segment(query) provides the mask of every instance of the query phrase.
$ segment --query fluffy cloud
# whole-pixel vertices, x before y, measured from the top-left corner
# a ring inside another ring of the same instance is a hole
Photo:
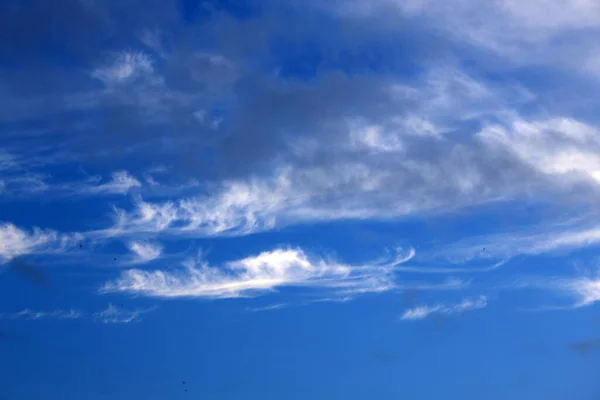
[[[485,308],[487,305],[487,299],[485,296],[481,296],[473,299],[465,299],[456,304],[439,304],[432,306],[419,306],[405,311],[401,317],[402,320],[420,320],[425,318],[432,314],[452,315],[459,314],[469,311]]]

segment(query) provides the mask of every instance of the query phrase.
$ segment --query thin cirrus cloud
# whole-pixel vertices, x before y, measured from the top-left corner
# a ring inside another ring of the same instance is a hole
[[[402,320],[421,320],[432,315],[439,314],[448,316],[460,314],[469,311],[481,309],[487,307],[487,299],[484,295],[476,298],[467,298],[456,304],[440,304],[428,306],[419,306],[405,311],[401,317]]]
[[[529,232],[515,232],[507,234],[493,234],[469,238],[441,246],[424,257],[430,260],[445,260],[455,264],[463,264],[478,260],[493,259],[501,259],[505,261],[520,255],[531,256],[556,253],[568,253],[572,251],[588,247],[597,246],[600,242],[600,228],[592,224],[576,221],[577,223],[549,226]]]
[[[91,74],[91,76],[103,82],[108,87],[115,85],[122,84],[135,79],[141,76],[153,74],[154,70],[152,61],[147,54],[139,52],[123,52],[116,55],[115,60],[109,65],[95,69]]]
[[[115,305],[109,303],[106,309],[102,311],[94,313],[91,317],[96,321],[105,324],[127,324],[133,322],[141,322],[144,314],[149,313],[157,308],[153,307],[145,309],[138,309],[130,310],[114,306]]]
[[[142,186],[141,182],[125,171],[118,171],[113,173],[109,182],[103,183],[96,185],[83,186],[79,188],[75,187],[75,191],[84,194],[96,195],[105,194],[125,194],[134,188],[139,188]]]
[[[573,278],[558,278],[550,279],[544,278],[523,280],[515,285],[520,288],[530,287],[551,290],[561,295],[574,299],[574,303],[566,308],[579,308],[592,305],[600,301],[600,278],[588,276],[581,276]]]
[[[162,298],[190,297],[207,298],[230,298],[255,296],[273,291],[279,288],[290,287],[318,290],[322,292],[350,296],[365,293],[376,293],[386,291],[395,287],[393,269],[398,262],[375,263],[371,265],[349,265],[309,255],[299,249],[288,248],[275,250],[229,262],[219,267],[210,266],[204,260],[188,260],[184,269],[178,271],[146,270],[132,269],[122,272],[119,278],[104,284],[100,289],[100,293],[122,292]],[[457,287],[456,281],[440,285],[441,289],[448,284]],[[432,290],[436,285],[430,285]]]
[[[10,260],[17,256],[36,253],[50,254],[55,253],[61,253],[72,247],[84,237],[79,234],[62,234],[52,230],[44,230],[37,228],[27,231],[9,223],[0,223],[0,262],[5,262]]]
[[[38,311],[33,311],[29,309],[25,309],[19,312],[11,313],[0,313],[0,318],[13,319],[27,319],[31,320],[46,319],[79,319],[84,315],[81,311],[73,309],[67,310]]]
[[[459,41],[476,47],[480,50],[490,51],[513,63],[520,64],[545,64],[573,69],[581,72],[598,76],[597,72],[590,68],[594,63],[594,55],[588,50],[595,45],[593,41],[595,33],[600,26],[600,7],[595,1],[543,0],[530,0],[526,1],[504,0],[488,2],[480,2],[476,0],[461,0],[450,3],[443,0],[415,0],[400,2],[392,0],[378,0],[367,3],[356,0],[343,0],[333,3],[328,7],[338,15],[346,18],[379,20],[380,24],[385,26],[387,21],[391,21],[392,16],[427,27],[436,27]],[[568,40],[568,46],[561,39],[572,38],[574,33],[576,40]],[[542,15],[538,12],[542,7],[546,12]],[[396,26],[389,22],[388,26],[392,29]],[[504,28],[511,25],[511,29]]]
[[[96,322],[106,324],[127,324],[133,322],[141,322],[143,319],[143,315],[157,309],[154,307],[143,309],[135,309],[131,310],[115,306],[109,303],[105,309],[101,311],[91,313],[82,311],[77,309],[62,310],[58,309],[50,311],[35,311],[27,309],[12,313],[0,313],[0,319],[11,319],[40,320],[46,319],[67,320],[78,320],[88,318]]]
[[[128,244],[129,249],[133,254],[132,263],[146,263],[156,259],[160,257],[163,249],[160,245],[153,243],[137,241],[133,241]]]
[[[124,195],[135,189],[142,189],[142,183],[126,171],[117,171],[112,173],[110,179],[102,182],[102,178],[97,176],[78,181],[68,182],[58,182],[54,181],[48,176],[33,172],[22,174],[13,174],[6,176],[3,182],[3,187],[7,196],[12,197],[31,197],[42,194],[50,198],[61,198],[68,197],[72,198],[83,197],[98,197],[116,195]]]

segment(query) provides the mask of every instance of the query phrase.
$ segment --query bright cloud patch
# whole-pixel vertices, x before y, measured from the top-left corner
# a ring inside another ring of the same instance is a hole
[[[7,261],[17,256],[32,253],[59,253],[74,245],[77,241],[81,239],[81,235],[63,235],[51,230],[42,230],[36,227],[31,231],[23,230],[9,223],[0,224],[0,261]]]
[[[156,244],[144,242],[129,242],[129,248],[134,254],[133,263],[142,263],[151,261],[155,259],[159,258],[162,252],[162,247]]]
[[[148,296],[170,298],[179,297],[228,298],[251,296],[285,287],[296,287],[310,289],[319,289],[329,292],[352,294],[386,291],[394,287],[392,272],[393,264],[370,265],[360,266],[343,264],[315,257],[311,257],[300,249],[278,249],[273,251],[260,253],[259,255],[229,262],[219,268],[208,265],[201,260],[197,262],[189,261],[183,271],[148,271],[135,269],[124,271],[118,279],[103,286],[100,292],[129,292]]]

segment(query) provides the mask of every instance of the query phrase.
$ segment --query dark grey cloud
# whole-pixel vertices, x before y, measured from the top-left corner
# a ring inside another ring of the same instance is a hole
[[[272,74],[284,64],[298,61],[281,59],[280,48],[300,47],[303,42],[326,37],[321,43],[324,62],[318,71],[351,68],[371,51],[378,69],[398,60],[387,48],[369,50],[374,34],[358,25],[347,25],[339,31],[324,28],[320,17],[303,8],[293,8],[293,19],[278,7],[271,13],[239,20],[239,10],[211,5],[208,9],[210,15],[188,21],[181,19],[181,7],[154,2],[104,2],[69,0],[59,7],[50,6],[48,2],[32,0],[28,2],[3,2],[2,41],[0,54],[13,63],[0,71],[6,90],[2,97],[7,106],[0,117],[4,122],[3,135],[19,134],[23,130],[41,128],[48,133],[27,140],[31,148],[40,145],[50,134],[68,150],[92,162],[108,157],[114,162],[135,157],[161,159],[178,165],[177,170],[210,177],[246,173],[255,167],[268,166],[275,158],[291,156],[285,147],[286,139],[318,138],[336,131],[330,120],[360,112],[376,118],[383,99],[382,83],[376,79],[326,72],[311,84],[287,81]],[[152,80],[130,82],[108,90],[89,74],[96,68],[111,64],[119,51],[146,52],[155,65],[156,73]],[[218,133],[210,123],[201,124],[196,117],[198,112],[224,122]],[[419,48],[412,44],[408,54]],[[17,35],[25,25],[29,29]],[[216,157],[217,165],[209,162]]]
[[[528,104],[532,97],[516,84],[490,84],[471,67],[472,76],[461,72],[462,65],[447,53],[458,49],[455,44],[409,18],[399,17],[397,25],[367,23],[360,19],[334,17],[330,10],[292,3],[245,17],[240,9],[231,10],[213,5],[193,18],[184,20],[179,5],[157,2],[102,2],[69,0],[60,13],[41,1],[29,1],[22,7],[11,1],[2,6],[11,20],[4,29],[7,36],[29,20],[36,21],[17,47],[11,42],[0,47],[1,54],[21,64],[23,73],[2,67],[2,81],[11,82],[8,91],[0,94],[7,106],[1,116],[0,134],[15,148],[37,148],[51,139],[61,151],[89,164],[104,163],[109,167],[131,165],[142,168],[154,163],[176,166],[172,171],[206,181],[266,174],[285,164],[301,170],[294,178],[294,193],[315,193],[317,204],[339,209],[365,201],[356,189],[365,186],[365,179],[344,179],[331,185],[314,181],[317,174],[301,169],[319,168],[323,177],[329,168],[348,169],[359,167],[381,180],[369,196],[370,208],[389,209],[400,200],[407,204],[423,203],[422,209],[445,209],[518,196],[566,196],[575,185],[570,178],[565,186],[556,185],[556,179],[514,151],[514,142],[492,147],[475,134],[490,124],[509,125],[520,118],[502,113]],[[358,118],[363,131],[375,125],[401,141],[402,151],[386,152],[348,145],[349,120]],[[415,134],[403,123],[416,116],[444,131],[442,136]],[[546,149],[550,153],[572,142],[556,137]],[[577,200],[584,203],[590,186],[584,179]],[[71,38],[62,54],[54,49],[65,35]],[[19,133],[25,129],[46,131],[23,139]],[[139,57],[140,64],[120,65],[124,57]],[[42,82],[34,83],[39,69]],[[294,66],[307,64],[294,72]]]

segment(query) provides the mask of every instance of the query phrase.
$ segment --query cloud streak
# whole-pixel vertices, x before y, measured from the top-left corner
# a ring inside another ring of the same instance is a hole
[[[125,195],[132,191],[144,189],[142,183],[126,171],[117,171],[112,174],[110,179],[103,182],[102,178],[98,176],[91,177],[84,180],[69,182],[56,182],[52,177],[32,172],[21,174],[13,174],[5,176],[2,185],[6,197],[31,197],[38,196],[42,194],[48,198],[64,198],[99,197],[121,195]]]
[[[61,234],[52,230],[44,230],[36,228],[30,231],[21,229],[10,223],[0,223],[0,262],[6,262],[18,256],[34,253],[42,253],[46,254],[61,253],[66,251],[82,239],[81,234]]]
[[[309,255],[300,249],[288,248],[281,248],[237,260],[228,262],[219,267],[210,266],[203,260],[188,260],[184,269],[177,271],[150,271],[135,269],[124,271],[118,279],[107,283],[100,289],[100,293],[122,292],[162,298],[192,297],[205,298],[223,298],[252,297],[286,287],[317,290],[350,296],[365,293],[375,293],[389,290],[395,287],[393,276],[394,263],[368,265],[351,265]]]
[[[29,309],[25,309],[15,313],[10,314],[4,313],[0,313],[0,318],[15,319],[27,319],[31,320],[46,319],[64,319],[68,320],[73,319],[78,319],[82,318],[84,314],[81,311],[73,309],[67,310],[39,311],[33,311]]]
[[[18,312],[10,313],[0,313],[0,319],[13,319],[40,320],[45,319],[68,320],[78,320],[88,318],[96,322],[104,324],[127,324],[133,322],[141,322],[144,314],[148,313],[156,309],[155,307],[144,309],[138,309],[130,310],[117,307],[109,303],[106,309],[92,313],[87,313],[78,309],[43,311],[34,311],[29,309],[25,309]]]
[[[575,250],[598,245],[600,241],[600,227],[584,222],[575,223],[540,227],[536,231],[526,232],[517,232],[506,234],[494,234],[470,238],[446,245],[434,250],[426,258],[433,259],[444,259],[453,263],[467,263],[474,260],[497,259],[507,260],[522,255],[531,256],[556,253],[566,253]]]
[[[405,311],[401,317],[402,320],[421,320],[431,315],[438,314],[450,316],[451,315],[462,314],[466,312],[481,309],[487,307],[487,299],[484,295],[479,297],[471,299],[463,299],[460,303],[452,304],[439,304],[431,306],[419,306]]]
[[[93,319],[104,324],[127,324],[133,322],[141,322],[143,315],[157,309],[155,307],[144,309],[129,310],[117,307],[110,303],[105,310],[93,314]]]

